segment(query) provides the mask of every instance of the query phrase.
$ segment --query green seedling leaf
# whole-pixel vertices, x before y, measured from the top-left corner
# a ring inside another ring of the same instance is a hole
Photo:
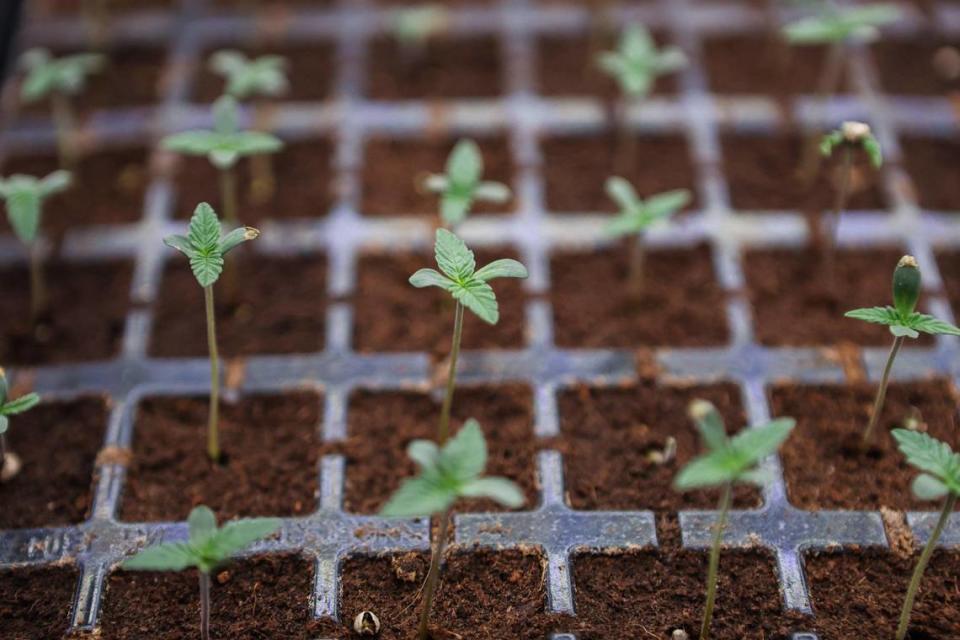
[[[192,271],[199,284],[203,287],[211,286],[217,281],[223,269],[225,255],[239,244],[258,238],[260,231],[251,227],[238,228],[223,236],[220,223],[215,210],[207,203],[200,203],[196,208],[189,224],[189,232],[187,236],[173,235],[164,238],[164,243],[186,255],[190,262]]]
[[[213,165],[221,170],[233,167],[241,157],[278,152],[283,146],[282,140],[271,134],[259,131],[242,131],[239,127],[239,117],[236,99],[230,95],[224,95],[213,104],[214,130],[193,130],[170,135],[163,139],[162,144],[166,149],[187,155],[206,156]]]
[[[914,481],[913,489],[918,498],[926,500],[940,498],[948,493],[960,494],[960,454],[954,452],[948,444],[934,438],[926,433],[904,429],[894,429],[891,433],[897,442],[899,450],[903,453],[909,464],[922,472]]]
[[[71,181],[71,173],[60,170],[41,178],[19,174],[0,179],[0,197],[5,201],[8,220],[19,240],[25,244],[31,244],[36,238],[39,231],[42,215],[42,204],[45,199],[68,188]]]
[[[239,100],[244,100],[258,96],[274,97],[288,93],[289,83],[287,76],[288,62],[284,57],[276,55],[265,55],[251,59],[239,51],[226,49],[215,52],[210,58],[209,66],[212,71],[224,77],[226,81],[225,93]]]
[[[619,215],[608,224],[606,229],[608,233],[615,236],[632,235],[640,235],[656,223],[667,220],[691,202],[691,192],[684,189],[666,192],[652,196],[646,200],[641,200],[630,183],[622,177],[610,177],[606,183],[607,194],[616,202],[620,209]]]
[[[658,50],[650,33],[641,25],[632,25],[623,32],[617,51],[600,53],[597,59],[600,69],[614,78],[625,95],[638,99],[646,97],[650,92],[657,77],[674,72],[686,66],[687,58],[680,49],[671,46]]]
[[[424,185],[427,190],[441,195],[441,214],[444,224],[451,226],[458,224],[466,218],[474,203],[478,201],[502,203],[510,199],[511,193],[507,186],[497,182],[483,181],[483,162],[481,153],[476,143],[468,139],[463,139],[456,144],[448,157],[444,174],[431,174],[424,180]]]
[[[0,367],[0,435],[5,434],[9,427],[9,416],[17,415],[25,412],[36,406],[40,401],[40,397],[35,393],[26,394],[18,398],[14,399],[9,399],[9,388],[6,376],[4,370]]]
[[[408,446],[408,455],[420,466],[420,474],[404,482],[382,509],[381,515],[388,517],[402,517],[425,516],[445,511],[459,498],[489,498],[507,507],[516,508],[524,504],[524,496],[519,487],[509,479],[498,477],[481,477],[487,461],[487,448],[479,423],[472,418],[440,449],[432,441],[416,440]]]
[[[848,121],[843,123],[841,127],[825,135],[821,140],[820,149],[823,156],[830,157],[838,147],[859,147],[866,153],[873,167],[878,169],[883,163],[883,156],[878,140],[872,135],[869,125],[864,123]]]
[[[393,36],[402,46],[410,46],[417,47],[422,46],[430,37],[443,29],[447,21],[447,12],[440,4],[423,4],[414,6],[399,8],[390,13],[390,29]]]
[[[23,53],[20,58],[20,66],[26,73],[20,89],[20,98],[28,104],[48,97],[56,92],[65,95],[76,95],[83,90],[88,76],[102,69],[106,61],[104,55],[87,53],[70,55],[54,58],[48,49],[34,48]]]
[[[409,281],[414,287],[421,288],[432,286],[438,287],[450,293],[452,297],[489,324],[496,324],[499,319],[499,308],[494,292],[488,281],[497,278],[505,277],[526,278],[528,274],[526,268],[516,260],[508,259],[497,260],[477,271],[474,255],[460,238],[446,229],[436,229],[435,254],[437,264],[441,272],[431,269],[420,269],[410,277]]]
[[[784,35],[789,43],[799,45],[816,45],[840,42],[871,42],[879,37],[881,27],[897,22],[900,18],[900,10],[895,4],[876,4],[853,7],[838,7],[831,3],[824,3],[818,14],[800,19],[784,27]]]

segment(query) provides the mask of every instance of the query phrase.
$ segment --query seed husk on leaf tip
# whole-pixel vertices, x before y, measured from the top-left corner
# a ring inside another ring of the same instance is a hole
[[[910,255],[905,255],[900,260],[894,272],[893,279],[893,296],[895,308],[902,317],[906,317],[913,313],[919,299],[921,286],[921,274],[916,259]]]

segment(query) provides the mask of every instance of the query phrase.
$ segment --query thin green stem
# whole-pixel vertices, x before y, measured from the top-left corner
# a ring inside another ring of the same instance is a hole
[[[33,242],[29,248],[30,258],[31,311],[31,318],[35,321],[42,316],[47,306],[47,294],[45,280],[43,273],[43,259],[42,252],[39,247],[37,242]]]
[[[700,632],[700,640],[708,640],[709,630],[713,615],[716,593],[719,558],[723,534],[732,498],[732,482],[725,484],[718,509],[719,513],[715,528],[712,545],[709,558],[707,584],[707,595],[704,615]]]
[[[944,506],[937,523],[921,555],[911,578],[901,612],[895,640],[904,640],[906,635],[915,599],[925,570],[949,517],[954,510],[958,497],[954,492],[947,496]]]
[[[811,120],[813,124],[812,128],[808,135],[803,152],[803,156],[800,168],[800,175],[803,180],[808,183],[812,181],[816,174],[820,162],[819,141],[823,134],[822,121],[827,102],[837,90],[842,76],[845,49],[842,40],[831,44],[828,50],[827,58],[819,80],[814,106],[815,112]]]
[[[446,387],[438,425],[438,443],[442,446],[447,440],[449,433],[449,423],[453,397],[455,389],[456,373],[462,335],[464,315],[464,306],[458,301],[455,308],[454,330],[451,346],[450,365]]]
[[[76,156],[74,145],[74,140],[76,125],[74,114],[68,97],[60,92],[54,92],[51,96],[52,117],[55,125],[60,168],[66,170],[72,170],[75,164]]]
[[[437,539],[433,548],[431,561],[424,589],[423,601],[417,636],[418,640],[428,640],[428,623],[435,591],[438,583],[442,558],[445,548],[448,526],[452,508],[448,508],[441,514]]]
[[[200,570],[199,579],[199,585],[201,601],[201,640],[209,640],[210,634],[210,575],[206,572]]]
[[[208,420],[207,447],[208,455],[214,462],[219,461],[221,453],[220,449],[218,425],[219,419],[219,398],[220,386],[214,298],[212,285],[204,287],[206,315],[207,336],[210,364],[210,379],[211,387]]]
[[[842,214],[846,207],[847,200],[849,195],[850,175],[852,169],[853,151],[849,144],[844,144],[842,153],[841,176],[840,187],[837,192],[832,212],[826,226],[824,235],[826,272],[832,283],[834,272],[837,247],[839,222]]]
[[[872,435],[883,409],[890,375],[894,361],[904,341],[905,336],[896,336],[890,351],[888,357],[880,382],[872,409],[870,419],[863,435],[863,441],[865,444],[870,442]]]
[[[220,179],[219,181],[224,218],[231,228],[237,227],[239,223],[237,211],[236,182],[234,166],[220,169],[219,175]]]

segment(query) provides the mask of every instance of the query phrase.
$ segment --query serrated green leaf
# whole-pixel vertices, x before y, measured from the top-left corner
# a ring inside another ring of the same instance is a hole
[[[209,544],[217,564],[222,562],[256,542],[273,534],[279,529],[282,523],[279,518],[250,518],[231,521],[227,523],[209,538]]]
[[[462,482],[478,477],[484,470],[487,460],[487,447],[479,423],[474,419],[469,419],[464,425],[441,449],[437,461],[438,466],[445,475]]]
[[[40,401],[40,396],[36,393],[28,393],[14,400],[6,401],[0,408],[0,414],[7,416],[20,414],[34,408]]]
[[[453,504],[457,496],[450,488],[431,482],[429,478],[419,477],[413,477],[405,480],[380,511],[380,515],[386,517],[405,517],[426,516],[441,512]]]
[[[518,508],[524,504],[525,496],[519,487],[513,482],[506,478],[500,477],[488,477],[475,479],[466,483],[460,491],[460,496],[475,498],[489,498],[508,508]]]
[[[892,306],[881,307],[863,308],[849,311],[844,314],[844,317],[862,320],[868,322],[890,326],[902,324],[900,316]]]
[[[221,234],[221,228],[219,220],[213,208],[207,203],[203,202],[197,205],[189,223],[188,239],[196,251],[210,253],[218,251]]]
[[[934,500],[944,497],[949,491],[948,487],[941,481],[935,477],[926,473],[920,473],[912,482],[912,491],[917,498],[923,500]]]
[[[122,563],[122,568],[129,570],[172,571],[179,571],[191,566],[195,566],[198,558],[188,544],[180,542],[164,543],[152,546],[142,550]]]
[[[490,285],[483,281],[473,278],[456,284],[450,288],[450,292],[455,299],[485,322],[492,325],[498,324],[499,316],[499,308],[494,291]]]
[[[474,273],[474,278],[486,282],[498,278],[518,278],[523,279],[528,277],[528,272],[524,265],[517,261],[512,259],[498,259],[486,265],[478,270]]]
[[[911,328],[926,333],[936,335],[960,335],[960,328],[949,323],[938,319],[930,315],[914,312],[907,320],[906,325]]]
[[[435,256],[437,264],[441,271],[455,281],[463,281],[473,275],[476,267],[475,258],[473,252],[469,250],[464,242],[453,233],[445,229],[436,229],[435,242]]]
[[[894,429],[891,433],[897,442],[899,450],[903,453],[910,465],[941,480],[951,491],[960,492],[960,454],[955,453],[947,443],[939,441],[926,433],[903,429]]]

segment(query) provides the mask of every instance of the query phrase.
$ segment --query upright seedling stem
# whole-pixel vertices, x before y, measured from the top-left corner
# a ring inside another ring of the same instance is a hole
[[[219,374],[219,355],[216,331],[216,319],[213,289],[212,285],[206,285],[204,289],[207,337],[210,365],[210,376],[211,388],[207,432],[208,436],[207,447],[208,455],[211,460],[219,460],[220,455],[219,432],[218,428],[219,420],[219,397],[220,393]]]

